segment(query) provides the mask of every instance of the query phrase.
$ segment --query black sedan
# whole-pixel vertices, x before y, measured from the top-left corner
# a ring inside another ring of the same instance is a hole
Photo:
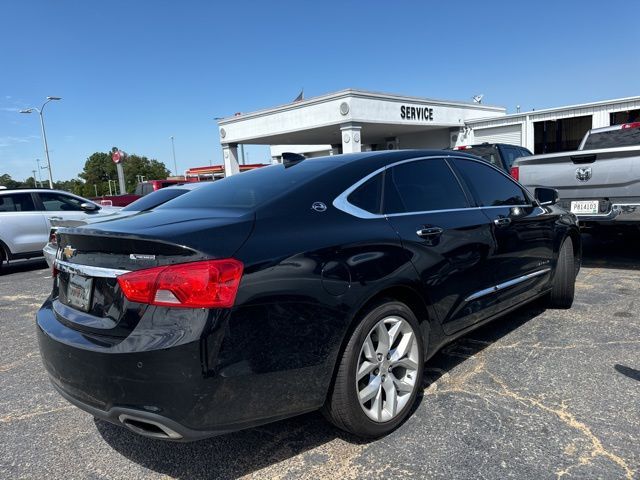
[[[581,243],[575,217],[556,206],[557,192],[539,188],[534,197],[508,175],[475,157],[452,151],[385,151],[302,160],[298,159],[233,176],[193,191],[152,210],[91,225],[59,230],[53,292],[37,314],[38,337],[43,361],[55,388],[72,403],[96,416],[150,437],[190,441],[319,409],[338,427],[364,437],[382,436],[397,427],[408,415],[420,388],[424,362],[447,342],[540,296],[552,307],[568,308],[572,305],[575,277],[580,263]]]

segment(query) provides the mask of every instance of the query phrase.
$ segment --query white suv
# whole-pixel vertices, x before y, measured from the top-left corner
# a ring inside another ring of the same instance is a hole
[[[52,220],[76,220],[84,223],[88,219],[112,213],[115,209],[102,207],[86,199],[63,191],[43,189],[0,189],[0,269],[3,262],[9,260],[42,256],[42,250],[48,240]]]

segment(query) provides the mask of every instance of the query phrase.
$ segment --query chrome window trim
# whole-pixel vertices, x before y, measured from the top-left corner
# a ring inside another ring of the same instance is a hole
[[[527,274],[522,276],[476,292],[466,298],[465,297],[465,302],[469,302],[490,294],[497,292],[518,284],[535,277],[540,276],[547,273],[551,271],[551,268],[546,268],[541,270]]]
[[[367,175],[348,188],[333,200],[332,205],[336,208],[346,213],[361,219],[376,219],[412,215],[420,215],[432,213],[444,213],[473,210],[518,207],[522,208],[535,207],[536,203],[521,205],[482,206],[435,210],[418,211],[387,214],[375,214],[362,209],[350,203],[347,199],[350,194],[373,177],[385,171],[385,170],[402,164],[424,160],[435,159],[464,159],[487,165],[500,173],[523,190],[526,197],[528,192],[525,188],[504,172],[496,167],[482,160],[456,155],[432,155],[434,156],[419,157],[402,160],[382,167]]]
[[[107,278],[115,278],[119,276],[131,272],[127,270],[109,268],[84,265],[70,263],[62,260],[56,259],[55,262],[55,267],[59,270],[68,273],[77,274],[90,277]]]

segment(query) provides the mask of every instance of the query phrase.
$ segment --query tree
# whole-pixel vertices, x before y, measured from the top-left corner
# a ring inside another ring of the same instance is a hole
[[[83,172],[78,176],[85,181],[82,191],[84,196],[95,196],[95,184],[99,195],[107,195],[109,192],[109,180],[118,180],[116,166],[116,164],[112,161],[110,153],[96,152],[89,157],[85,164]],[[127,193],[133,192],[137,184],[137,176],[142,175],[148,180],[157,179],[165,179],[169,175],[169,171],[163,163],[154,159],[150,159],[144,156],[132,155],[128,155],[123,163]]]
[[[17,181],[12,179],[12,177],[8,174],[4,174],[0,175],[0,185],[5,187],[9,189],[13,188],[17,188],[21,186],[22,186],[22,182]]]

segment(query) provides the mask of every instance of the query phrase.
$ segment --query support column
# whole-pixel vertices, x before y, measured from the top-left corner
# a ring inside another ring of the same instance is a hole
[[[238,144],[222,144],[223,154],[223,158],[225,170],[225,177],[233,175],[239,173],[238,152]]]
[[[345,125],[341,126],[342,144],[342,152],[346,154],[347,153],[355,153],[361,151],[361,126],[358,126],[350,124]]]

